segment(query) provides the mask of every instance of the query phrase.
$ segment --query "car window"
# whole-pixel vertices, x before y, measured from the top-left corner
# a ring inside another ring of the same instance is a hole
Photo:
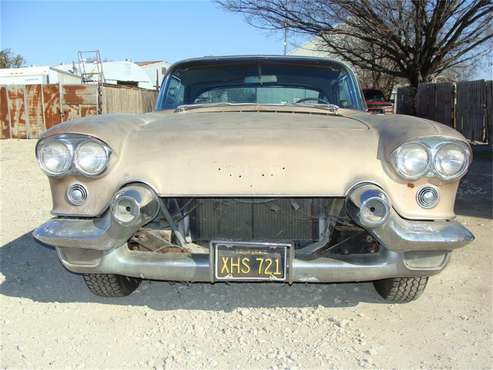
[[[177,66],[171,70],[162,89],[158,100],[157,109],[173,109],[180,105],[189,104],[237,103],[265,104],[293,104],[298,102],[335,104],[345,108],[362,109],[363,105],[359,88],[351,72],[344,66],[338,63],[330,64],[319,64],[287,63],[280,61],[261,61],[253,60],[230,63],[215,63]]]

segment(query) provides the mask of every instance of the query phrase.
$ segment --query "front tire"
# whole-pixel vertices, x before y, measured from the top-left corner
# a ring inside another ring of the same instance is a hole
[[[374,286],[379,295],[387,301],[393,303],[405,303],[410,302],[419,298],[425,289],[428,281],[428,277],[403,277],[401,278],[392,278],[374,281]]]
[[[91,292],[96,295],[106,297],[122,297],[127,296],[133,292],[140,284],[141,280],[135,278],[112,274],[83,274],[83,278],[86,285]]]

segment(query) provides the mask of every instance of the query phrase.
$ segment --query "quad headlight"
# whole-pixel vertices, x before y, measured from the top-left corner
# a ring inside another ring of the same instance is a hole
[[[439,146],[434,158],[434,168],[439,177],[445,180],[455,179],[464,175],[468,168],[470,161],[470,153],[469,148],[465,145],[461,145],[461,143],[446,143]]]
[[[407,143],[402,145],[393,152],[392,157],[394,166],[398,173],[404,178],[410,180],[415,180],[421,177],[427,173],[430,165],[430,152],[425,145],[418,143]]]
[[[469,147],[465,143],[458,141],[445,141],[433,138],[420,141],[405,143],[393,151],[391,159],[395,170],[401,177],[407,180],[416,180],[422,177],[437,177],[443,180],[448,181],[458,179],[466,173],[470,163],[471,155]]]
[[[101,174],[105,169],[107,165],[109,157],[109,152],[106,147],[102,143],[90,140],[80,143],[76,148],[74,158],[74,164],[78,171],[87,176],[95,176]]]
[[[65,174],[71,169],[73,153],[71,146],[64,142],[63,140],[49,140],[37,146],[37,156],[40,166],[48,176],[59,176]]]
[[[63,176],[72,173],[78,173],[87,176],[96,176],[104,172],[108,164],[111,151],[104,143],[97,139],[82,135],[77,135],[73,134],[50,137],[43,139],[37,144],[36,153],[39,164],[43,171],[49,176]]]

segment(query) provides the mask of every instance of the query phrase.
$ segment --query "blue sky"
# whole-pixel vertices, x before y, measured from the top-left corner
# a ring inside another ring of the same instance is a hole
[[[113,60],[121,60],[128,58],[136,61],[165,59],[171,63],[184,58],[209,55],[254,54],[281,54],[283,50],[283,36],[281,32],[273,32],[256,29],[247,24],[242,16],[224,11],[215,2],[206,0],[156,1],[68,1],[40,1],[0,0],[0,49],[10,48],[16,53],[23,55],[29,65],[41,65],[62,63],[69,63],[77,58],[77,51],[100,49],[104,59]],[[490,59],[477,68],[474,78],[493,78],[493,60]],[[289,50],[303,42],[307,38],[294,38],[291,33]]]
[[[15,1],[1,0],[1,48],[10,48],[16,53],[23,55],[29,65],[55,64],[75,60],[78,50],[89,50],[100,49],[103,58],[114,60],[129,58],[135,61],[164,59],[172,62],[188,57],[211,55],[244,54],[279,54],[283,52],[283,37],[282,33],[261,31],[248,25],[241,16],[224,11],[213,1],[85,1],[81,2],[67,1],[58,2],[38,1]]]

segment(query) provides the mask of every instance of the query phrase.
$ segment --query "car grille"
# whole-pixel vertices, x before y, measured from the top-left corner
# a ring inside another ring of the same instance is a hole
[[[190,216],[190,228],[193,241],[205,241],[222,239],[251,241],[255,240],[298,241],[306,241],[319,240],[319,219],[327,212],[331,199],[325,198],[197,198],[193,198],[193,211]]]

